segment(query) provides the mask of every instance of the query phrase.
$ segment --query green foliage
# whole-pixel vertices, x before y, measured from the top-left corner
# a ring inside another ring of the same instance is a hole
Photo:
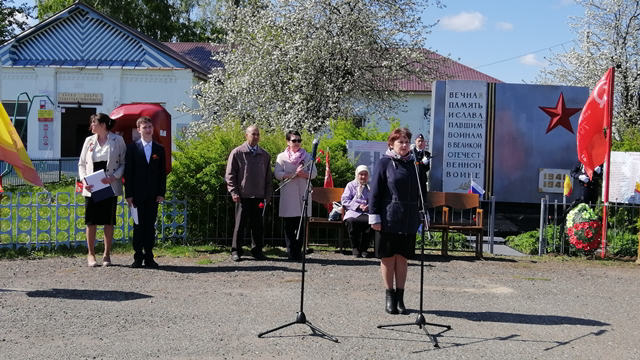
[[[31,18],[33,8],[24,3],[15,7],[13,0],[7,0],[0,3],[0,44],[8,40],[18,32],[24,31],[30,27],[27,20]]]
[[[199,133],[197,137],[186,139],[176,139],[177,151],[173,153],[174,164],[168,179],[168,189],[188,197],[188,232],[190,239],[199,238],[228,238],[230,233],[226,227],[233,227],[233,222],[229,220],[229,214],[233,214],[233,205],[227,197],[226,184],[224,179],[229,153],[236,147],[245,142],[244,133],[245,129],[239,121],[229,122],[223,126],[214,126],[212,130]],[[319,149],[330,149],[330,165],[335,187],[343,187],[354,178],[355,166],[347,159],[346,140],[379,140],[386,141],[389,133],[381,132],[372,126],[358,129],[351,120],[336,120],[331,122],[330,132],[320,139]],[[277,155],[286,148],[285,131],[281,130],[272,132],[261,129],[260,146],[271,155],[271,165],[273,169]],[[325,173],[325,156],[319,155],[321,162],[317,163],[318,175],[312,182],[313,186],[323,186]],[[311,152],[313,135],[305,131],[300,131],[303,142],[302,147]],[[277,214],[270,204],[266,213],[265,226],[270,226]],[[279,183],[273,178],[274,190]]]
[[[223,126],[216,126],[210,131],[199,134],[197,138],[185,139],[176,139],[176,146],[178,151],[173,153],[174,163],[168,181],[170,189],[189,195],[202,194],[210,201],[217,195],[226,193],[226,187],[224,176],[229,153],[244,142],[244,127],[238,122],[233,122]],[[373,126],[358,128],[350,120],[332,120],[330,127],[330,132],[320,139],[319,149],[330,151],[330,165],[335,187],[343,187],[354,178],[355,167],[347,158],[346,140],[367,140],[386,141],[389,132],[381,132]],[[285,131],[267,132],[261,129],[260,146],[270,154],[273,168],[277,155],[286,148]],[[312,182],[314,186],[323,186],[325,173],[325,157],[319,153],[320,163],[317,163],[318,175]],[[304,131],[300,131],[303,142],[302,147],[311,153],[313,135]],[[278,185],[275,178],[274,186]]]
[[[453,232],[448,234],[448,250],[468,250],[473,249],[469,245],[467,241],[467,237],[462,233]],[[440,249],[442,245],[442,232],[431,232],[430,235],[425,234],[425,248],[434,249]],[[416,247],[419,248],[421,247],[422,241],[421,235],[419,232],[416,236]]]
[[[633,152],[640,152],[640,129],[634,127],[629,129],[622,131],[620,141],[614,141],[612,145],[612,151]]]
[[[633,256],[637,254],[638,248],[638,236],[637,234],[624,231],[617,231],[613,229],[609,229],[607,232],[607,244],[610,251],[612,255],[621,256]]]
[[[205,14],[201,14],[198,10],[200,3],[192,0],[96,0],[89,3],[95,9],[159,41],[205,42],[212,41],[215,36],[221,32]],[[37,0],[38,19],[42,21],[73,4],[75,0]]]
[[[510,247],[525,254],[532,255],[537,255],[539,251],[539,238],[540,234],[539,229],[524,233],[519,235],[509,236],[505,238],[506,244]],[[554,245],[554,225],[549,225],[545,228],[546,248],[546,253],[555,252]],[[557,237],[560,232],[560,226],[555,226],[555,233]],[[556,248],[560,246],[560,242],[556,240]]]
[[[63,175],[60,181],[57,182],[47,183],[44,184],[44,189],[40,187],[31,185],[7,185],[3,186],[3,190],[8,193],[27,192],[49,192],[53,193],[62,192],[75,192],[75,179],[67,177]]]
[[[390,124],[390,130],[386,132],[382,132],[378,130],[373,121],[368,125],[364,127],[357,127],[351,120],[339,119],[337,120],[331,120],[329,126],[330,132],[324,135],[320,140],[319,149],[326,151],[328,148],[330,152],[330,162],[331,172],[334,183],[334,187],[345,187],[348,182],[352,181],[355,177],[354,172],[356,167],[349,160],[346,146],[347,140],[359,140],[382,141],[386,142],[391,130],[400,125],[395,121]],[[318,176],[313,182],[314,186],[323,186],[325,174],[325,157],[321,155],[317,155],[322,159],[318,167]]]

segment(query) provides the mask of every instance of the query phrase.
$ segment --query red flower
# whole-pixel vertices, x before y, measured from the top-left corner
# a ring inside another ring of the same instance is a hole
[[[259,208],[262,209],[263,209],[265,205],[264,204],[262,201],[260,204],[259,202]]]
[[[326,153],[322,150],[317,151],[319,152],[319,153],[324,155]]]
[[[591,238],[593,236],[593,232],[591,230],[587,229],[585,232],[585,235],[589,238]]]
[[[319,157],[317,157],[316,160],[316,162],[320,163],[321,162],[321,158]]]

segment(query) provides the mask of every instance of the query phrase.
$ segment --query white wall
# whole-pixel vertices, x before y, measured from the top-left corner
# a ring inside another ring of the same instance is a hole
[[[401,126],[408,126],[408,127],[414,135],[421,133],[426,136],[429,129],[429,122],[424,119],[424,107],[431,108],[431,93],[416,93],[408,96],[405,105],[406,111],[392,114],[389,118],[394,117],[400,121]],[[374,116],[378,127],[382,131],[389,131],[389,123],[378,116]]]
[[[2,84],[1,89],[2,101],[15,101],[19,93],[26,92],[32,97],[37,94],[47,95],[56,103],[58,92],[85,93],[103,93],[103,103],[99,105],[83,105],[81,107],[96,108],[96,112],[109,113],[119,105],[134,102],[145,102],[162,103],[172,117],[172,134],[176,134],[176,123],[188,123],[196,119],[191,115],[178,112],[175,108],[181,107],[182,103],[191,104],[194,100],[188,97],[195,78],[191,70],[148,70],[49,68],[23,68],[3,67],[2,72]],[[60,157],[61,107],[72,106],[55,104],[54,109],[53,133],[54,139],[47,150],[38,150],[38,117],[39,101],[35,101],[30,112],[28,122],[28,152],[31,158]],[[20,100],[27,100],[24,94]]]

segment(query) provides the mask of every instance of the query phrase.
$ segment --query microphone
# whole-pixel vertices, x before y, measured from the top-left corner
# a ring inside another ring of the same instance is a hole
[[[313,145],[312,150],[312,154],[311,156],[312,162],[315,161],[316,156],[319,143],[319,140],[316,138],[315,137],[312,143]]]

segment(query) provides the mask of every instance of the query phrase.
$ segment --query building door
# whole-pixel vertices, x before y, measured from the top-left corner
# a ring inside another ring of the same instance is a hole
[[[79,157],[86,137],[93,135],[89,129],[91,115],[96,114],[96,108],[66,107],[61,114],[62,125],[61,136],[61,157]]]

